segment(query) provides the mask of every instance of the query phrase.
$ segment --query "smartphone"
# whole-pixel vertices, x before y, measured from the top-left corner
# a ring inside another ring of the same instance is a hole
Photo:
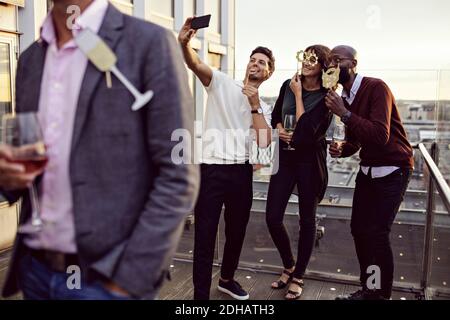
[[[191,28],[195,30],[202,29],[200,28],[205,28],[209,27],[210,22],[211,18],[211,14],[202,16],[198,17],[195,17],[191,22]]]

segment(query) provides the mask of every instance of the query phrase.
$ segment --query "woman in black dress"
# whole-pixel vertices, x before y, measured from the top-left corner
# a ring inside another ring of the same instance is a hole
[[[279,289],[286,287],[290,281],[289,289],[285,297],[289,300],[299,299],[303,285],[302,279],[311,256],[315,240],[316,228],[316,209],[323,197],[328,183],[328,173],[326,163],[327,154],[326,149],[326,132],[331,122],[332,116],[325,104],[325,97],[328,91],[322,85],[322,72],[326,67],[330,53],[330,49],[321,45],[312,45],[305,50],[307,58],[303,65],[302,76],[295,75],[291,80],[287,80],[282,86],[272,114],[272,125],[274,129],[279,129],[280,139],[280,160],[279,171],[271,177],[268,194],[266,213],[266,221],[272,238],[280,254],[285,269],[277,282],[272,283],[272,288]],[[286,206],[296,184],[299,192],[299,222],[300,226],[297,258],[295,261],[291,248],[289,237],[283,222]],[[297,120],[295,131],[291,134],[287,133],[283,126],[286,115],[295,115]],[[289,144],[296,150],[285,150]]]

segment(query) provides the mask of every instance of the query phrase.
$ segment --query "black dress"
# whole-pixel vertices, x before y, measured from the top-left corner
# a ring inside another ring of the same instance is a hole
[[[315,91],[308,91],[303,88],[303,99],[305,106],[305,112],[298,121],[294,131],[291,145],[296,151],[283,150],[288,146],[280,139],[279,169],[277,173],[271,177],[266,210],[266,221],[273,240],[279,251],[285,268],[291,268],[295,265],[294,277],[299,278],[303,277],[313,249],[315,238],[315,218],[317,206],[323,198],[328,182],[328,172],[326,164],[327,152],[327,147],[325,138],[327,130],[331,122],[332,115],[325,104],[326,89],[322,88]],[[295,263],[290,244],[289,237],[283,224],[283,219],[287,203],[296,185],[299,192],[300,229],[297,262]],[[276,128],[278,123],[283,124],[284,114],[295,114],[295,102],[292,98],[293,94],[289,86],[290,79],[283,84],[272,114],[272,127]],[[286,99],[291,99],[287,104]]]

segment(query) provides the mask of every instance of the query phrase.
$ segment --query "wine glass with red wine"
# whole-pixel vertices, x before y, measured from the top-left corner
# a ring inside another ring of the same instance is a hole
[[[2,142],[11,148],[12,158],[10,161],[24,165],[26,172],[31,173],[42,170],[46,166],[48,159],[42,133],[41,127],[38,120],[37,113],[33,112],[26,113],[18,113],[14,115],[4,115],[2,119],[2,125],[3,131]],[[41,217],[39,206],[39,200],[34,182],[29,188],[29,193],[32,209],[31,220],[26,224],[19,227],[19,233],[31,234],[41,231],[44,223]]]

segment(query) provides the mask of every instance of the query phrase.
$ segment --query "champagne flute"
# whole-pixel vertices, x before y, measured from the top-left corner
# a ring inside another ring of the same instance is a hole
[[[295,129],[296,125],[296,116],[294,115],[286,115],[284,121],[284,129],[289,133],[293,133]],[[291,147],[290,143],[289,143],[287,148],[284,148],[284,150],[286,150],[291,151],[296,149],[292,147]]]
[[[3,143],[11,147],[12,157],[12,161],[24,165],[26,174],[42,170],[46,165],[48,161],[41,128],[37,116],[36,112],[28,112],[26,113],[19,113],[15,115],[4,115],[2,119],[3,133],[2,139]],[[33,182],[32,185],[28,188],[32,210],[31,219],[30,223],[19,227],[18,233],[31,234],[40,232],[44,224],[40,214],[39,201],[35,185]]]
[[[332,143],[339,149],[341,149],[345,143],[346,141],[346,135],[345,126],[341,121],[337,122],[336,123],[333,133],[333,139]],[[340,164],[340,163],[339,159],[333,159],[331,164]]]
[[[134,104],[132,106],[132,111],[137,111],[146,105],[154,96],[154,92],[150,90],[142,94],[138,90],[125,76],[117,67],[117,57],[104,41],[104,40],[89,28],[85,28],[75,37],[75,41],[81,51],[86,55],[90,62],[94,65],[101,71],[106,73],[106,80],[108,88],[112,87],[111,73],[113,73],[118,79],[130,92],[134,96],[135,100]]]

